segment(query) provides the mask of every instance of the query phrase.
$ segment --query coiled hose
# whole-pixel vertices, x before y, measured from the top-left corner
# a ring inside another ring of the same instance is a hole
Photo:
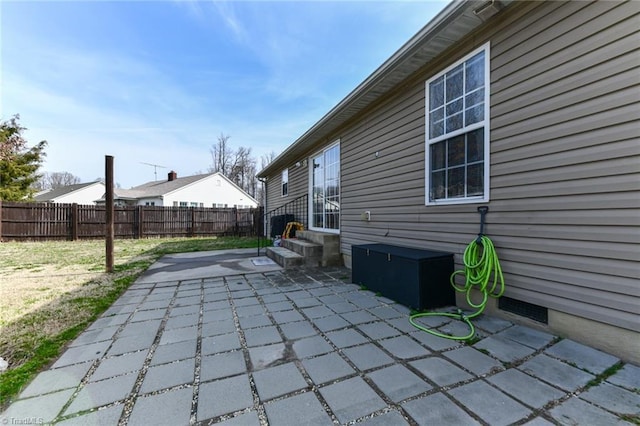
[[[470,320],[483,312],[489,297],[498,298],[504,293],[504,278],[497,254],[492,241],[484,235],[480,235],[477,239],[473,241],[466,247],[463,257],[464,269],[455,271],[450,277],[450,281],[455,291],[466,293],[466,300],[469,306],[475,309],[473,313],[466,315],[459,308],[457,313],[437,312],[428,312],[412,314],[409,318],[410,323],[415,327],[421,330],[440,337],[455,340],[469,340],[475,336],[475,329]],[[415,321],[419,317],[439,316],[455,318],[466,323],[469,328],[469,333],[464,336],[453,336],[429,329]],[[479,303],[473,302],[471,293],[474,289],[481,293],[482,299]],[[457,285],[455,281],[456,276],[462,274],[466,277],[464,286]]]

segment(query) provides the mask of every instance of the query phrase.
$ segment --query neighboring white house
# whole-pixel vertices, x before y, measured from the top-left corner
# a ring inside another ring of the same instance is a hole
[[[96,181],[94,182],[75,184],[37,193],[35,197],[34,196],[36,202],[58,203],[73,203],[85,205],[95,205],[98,198],[102,197],[105,191],[105,186],[102,182]]]
[[[255,208],[259,205],[255,199],[222,174],[218,173],[203,174],[178,178],[176,172],[172,171],[168,174],[167,180],[161,181],[153,181],[128,189],[114,188],[114,202],[118,205],[136,205],[182,207],[220,207]],[[104,204],[104,192],[99,195],[103,198],[97,201]]]

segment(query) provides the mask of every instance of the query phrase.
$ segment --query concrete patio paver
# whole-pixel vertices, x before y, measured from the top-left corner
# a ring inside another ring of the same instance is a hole
[[[399,402],[430,390],[432,386],[402,365],[395,364],[367,374],[367,375],[385,395],[395,402]]]
[[[481,423],[469,415],[458,405],[442,393],[436,393],[424,397],[407,401],[401,404],[405,411],[415,420],[418,425],[431,425],[440,424],[444,418],[448,425],[457,425],[464,426],[479,425]]]
[[[92,366],[93,362],[85,362],[49,370],[40,373],[21,394],[23,398],[51,393],[57,391],[72,388],[74,389],[78,387],[81,381],[88,371]]]
[[[308,386],[306,381],[293,362],[269,368],[256,372],[253,376],[260,399],[266,401],[282,395],[288,394],[305,388]]]
[[[604,383],[599,386],[590,388],[579,396],[582,399],[604,408],[610,408],[616,412],[634,414],[640,410],[640,397],[637,393],[606,383]]]
[[[550,402],[562,398],[565,393],[516,369],[510,369],[499,373],[486,379],[491,383],[505,393],[521,401],[527,405],[534,408],[540,409]]]
[[[617,363],[619,359],[611,355],[570,340],[564,340],[549,348],[544,352],[559,359],[575,364],[578,368],[583,369],[593,374],[599,374],[603,372],[608,368]]]
[[[409,364],[438,386],[448,386],[466,381],[473,378],[473,376],[451,363],[439,357],[429,357],[413,361]]]
[[[332,424],[332,420],[325,410],[322,404],[313,393],[308,392],[287,398],[271,403],[265,405],[268,422],[275,425],[290,426],[298,426],[302,424],[312,426],[320,426]]]
[[[510,397],[491,386],[484,381],[476,381],[461,386],[451,390],[449,394],[464,405],[468,409],[474,413],[487,423],[491,425],[508,425],[527,417],[531,414],[531,410]]]
[[[308,359],[302,361],[302,364],[313,382],[319,385],[354,374],[355,370],[335,352]]]
[[[248,374],[241,375],[201,384],[199,388],[199,394],[197,414],[197,420],[200,421],[221,416],[222,415],[229,414],[249,408],[253,407],[253,395],[250,384]]]
[[[562,424],[567,424],[586,425],[590,424],[595,425],[608,425],[621,424],[615,415],[577,398],[571,398],[554,408],[550,410],[550,414],[554,420]]]
[[[193,393],[191,388],[184,388],[170,391],[158,395],[142,397],[137,400],[129,417],[129,424],[154,424],[158,425],[163,424],[186,424],[190,421]],[[117,424],[115,423],[103,423],[106,424]],[[79,416],[80,419],[85,416]]]
[[[624,424],[640,417],[638,398],[640,368],[586,346],[498,318],[481,316],[474,320],[481,340],[471,345],[419,332],[408,323],[409,309],[349,283],[351,273],[344,268],[255,271],[244,262],[240,271],[231,272],[232,258],[226,256],[222,271],[206,266],[201,259],[215,259],[214,255],[190,257],[199,265],[194,272],[187,257],[165,259],[126,291],[119,300],[71,344],[65,353],[48,369],[34,379],[0,417],[8,425],[32,418],[54,424],[161,425],[329,425],[355,423],[368,425],[489,424]],[[425,322],[442,330],[464,328],[448,319],[427,318]]]
[[[385,402],[361,377],[355,377],[336,383],[334,383],[320,389],[320,392],[335,415],[340,423],[345,423],[383,409],[387,406]]]
[[[519,369],[524,372],[567,391],[572,392],[582,387],[596,377],[575,367],[553,358],[542,354],[534,357],[522,364]]]
[[[618,386],[623,387],[629,390],[636,391],[640,391],[640,367],[630,364],[626,364],[618,371],[612,376],[607,379],[607,381]]]
[[[394,361],[392,357],[372,343],[368,343],[366,344],[348,348],[342,351],[360,371],[366,371],[374,368],[392,364]]]
[[[473,374],[478,375],[483,375],[502,370],[504,369],[503,365],[497,360],[471,347],[460,347],[462,348],[453,349],[449,351],[443,352],[443,355]]]

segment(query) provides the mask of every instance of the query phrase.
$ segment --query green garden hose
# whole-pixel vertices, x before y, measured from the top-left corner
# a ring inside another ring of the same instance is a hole
[[[489,296],[498,299],[504,292],[504,280],[502,270],[492,241],[484,235],[479,235],[477,239],[473,241],[466,247],[463,257],[464,269],[455,271],[450,277],[450,281],[455,291],[466,293],[466,302],[477,311],[466,315],[459,308],[457,313],[437,312],[431,312],[417,313],[410,316],[409,320],[412,325],[421,330],[440,337],[455,340],[468,340],[474,337],[475,329],[470,320],[483,312]],[[465,322],[469,328],[469,333],[464,336],[453,336],[435,331],[417,323],[415,319],[430,316],[441,316],[454,318]],[[482,295],[482,299],[479,303],[473,302],[471,293],[475,288]],[[462,274],[466,277],[464,286],[456,285],[455,280],[456,276]]]

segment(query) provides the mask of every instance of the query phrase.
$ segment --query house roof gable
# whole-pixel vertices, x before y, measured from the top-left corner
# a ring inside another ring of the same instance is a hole
[[[64,186],[44,192],[40,193],[34,197],[36,202],[45,202],[50,201],[62,196],[68,195],[72,193],[89,187],[97,184],[104,185],[98,181],[93,182],[83,183]]]
[[[175,178],[174,180],[152,181],[131,188],[123,191],[118,188],[115,192],[119,195],[126,191],[130,196],[135,194],[135,198],[161,197],[181,189],[194,183],[214,175],[216,173],[209,173],[207,174],[202,174]]]
[[[202,174],[179,178],[169,181],[151,181],[141,185],[128,189],[116,188],[114,192],[116,199],[128,199],[159,198],[165,196],[201,181],[213,178],[217,176],[223,179],[230,184],[236,189],[241,192],[249,199],[257,203],[257,201],[231,180],[219,172],[214,173]]]

